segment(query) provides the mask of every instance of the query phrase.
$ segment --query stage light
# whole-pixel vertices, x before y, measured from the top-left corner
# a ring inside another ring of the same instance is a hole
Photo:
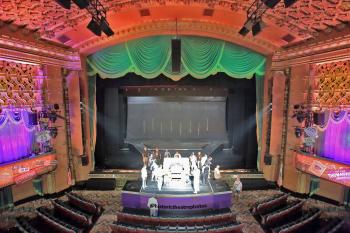
[[[298,127],[295,127],[295,135],[298,139],[299,138],[302,136],[302,129]]]
[[[261,31],[262,27],[262,25],[260,21],[259,21],[255,23],[252,28],[252,32],[253,36],[254,36],[258,35]]]
[[[108,23],[105,18],[102,18],[100,23],[100,27],[101,29],[108,37],[114,35],[114,33],[112,29],[110,27]]]
[[[70,9],[71,7],[71,1],[69,0],[56,0],[57,3],[61,6],[66,9]]]
[[[73,1],[80,9],[84,9],[89,6],[90,2],[89,0],[73,0]]]
[[[55,127],[50,127],[49,129],[49,133],[52,138],[56,138],[58,134],[58,129]]]
[[[87,26],[88,29],[96,35],[99,36],[101,36],[101,32],[102,32],[100,25],[93,17]]]
[[[239,34],[242,34],[240,35],[245,36],[251,31],[249,29],[244,26],[240,29]]]
[[[297,0],[284,0],[285,7],[287,8],[293,5]]]
[[[263,1],[266,6],[270,8],[274,8],[280,1],[281,0],[265,0]]]

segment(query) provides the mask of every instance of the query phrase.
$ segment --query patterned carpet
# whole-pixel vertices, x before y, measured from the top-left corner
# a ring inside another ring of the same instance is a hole
[[[90,200],[97,202],[103,206],[105,210],[101,217],[98,220],[91,232],[96,233],[106,233],[110,232],[109,224],[116,220],[116,214],[121,208],[120,203],[121,193],[119,189],[115,191],[75,191]],[[264,232],[252,215],[250,214],[249,209],[256,201],[269,197],[281,191],[275,190],[258,190],[254,191],[243,191],[238,201],[233,199],[232,211],[237,212],[237,220],[245,224],[243,232],[248,233],[262,233]],[[40,206],[52,206],[49,199],[41,199],[16,206],[14,209],[1,212],[1,218],[0,227],[3,229],[14,225],[14,218],[20,215],[31,216],[35,216],[35,209]],[[341,216],[346,218],[350,218],[350,213],[342,207],[337,206],[325,203],[317,200],[309,199],[303,208],[318,207],[324,211],[324,216]]]

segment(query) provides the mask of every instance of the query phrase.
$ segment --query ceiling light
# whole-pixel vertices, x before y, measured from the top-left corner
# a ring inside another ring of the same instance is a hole
[[[73,1],[80,9],[84,9],[89,6],[90,2],[89,0],[73,0]]]
[[[56,0],[57,3],[61,6],[66,9],[70,9],[71,7],[71,1],[69,0]]]
[[[298,0],[284,0],[284,3],[286,8],[291,6]]]
[[[87,28],[97,36],[101,36],[101,28],[99,23],[93,18],[92,20],[91,18],[91,20],[87,26]]]
[[[100,27],[101,29],[108,37],[114,35],[114,33],[112,29],[110,27],[108,23],[105,18],[102,18],[100,23]]]

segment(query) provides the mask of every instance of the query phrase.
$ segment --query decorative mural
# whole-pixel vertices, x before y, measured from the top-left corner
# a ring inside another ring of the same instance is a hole
[[[315,82],[313,103],[321,107],[333,108],[338,107],[350,107],[350,61],[340,61],[338,62],[316,65],[316,77]]]

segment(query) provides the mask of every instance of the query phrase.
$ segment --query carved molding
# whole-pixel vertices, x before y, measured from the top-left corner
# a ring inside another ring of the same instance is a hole
[[[332,28],[340,28],[350,21],[350,4],[348,0],[340,0],[336,1],[332,0],[325,1],[315,0],[299,0],[291,8],[285,8],[282,1],[273,9],[268,11],[264,17],[279,27],[299,35],[300,37],[307,38],[313,37],[321,31],[326,31]],[[1,19],[8,22],[25,27],[31,30],[38,30],[43,38],[54,38],[55,36],[68,28],[73,28],[89,18],[87,11],[78,9],[76,5],[72,3],[72,9],[68,11],[59,6],[55,1],[29,0],[23,0],[19,1],[2,1],[0,9]],[[217,9],[223,9],[230,12],[245,11],[254,0],[248,0],[244,1],[238,0],[141,0],[101,0],[105,8],[110,12],[119,12],[124,10],[133,9],[138,10],[144,8],[163,6],[178,6],[201,7]]]
[[[339,38],[337,38],[323,42],[317,42],[303,46],[297,46],[290,48],[276,51],[273,57],[272,70],[278,70],[282,69],[285,67],[298,65],[305,64],[314,64],[332,62],[342,60],[350,60],[350,35]]]
[[[178,21],[177,26],[177,31],[174,20],[155,21],[151,21],[141,25],[136,25],[129,28],[125,28],[115,32],[115,35],[111,37],[97,37],[84,41],[77,45],[77,47],[82,54],[90,54],[106,47],[129,40],[147,36],[158,35],[174,35],[177,33],[180,35],[194,35],[211,37],[228,41],[251,49],[266,55],[270,55],[279,48],[275,46],[267,41],[251,36],[244,37],[238,34],[237,30],[227,25],[209,22],[193,21]]]
[[[77,70],[81,70],[80,58],[79,53],[71,51],[67,49],[65,50],[59,47],[57,47],[47,44],[45,46],[40,43],[35,43],[23,40],[19,40],[14,38],[0,36],[0,56],[3,60],[5,59],[20,62],[39,64],[46,64],[62,66],[70,69]]]

